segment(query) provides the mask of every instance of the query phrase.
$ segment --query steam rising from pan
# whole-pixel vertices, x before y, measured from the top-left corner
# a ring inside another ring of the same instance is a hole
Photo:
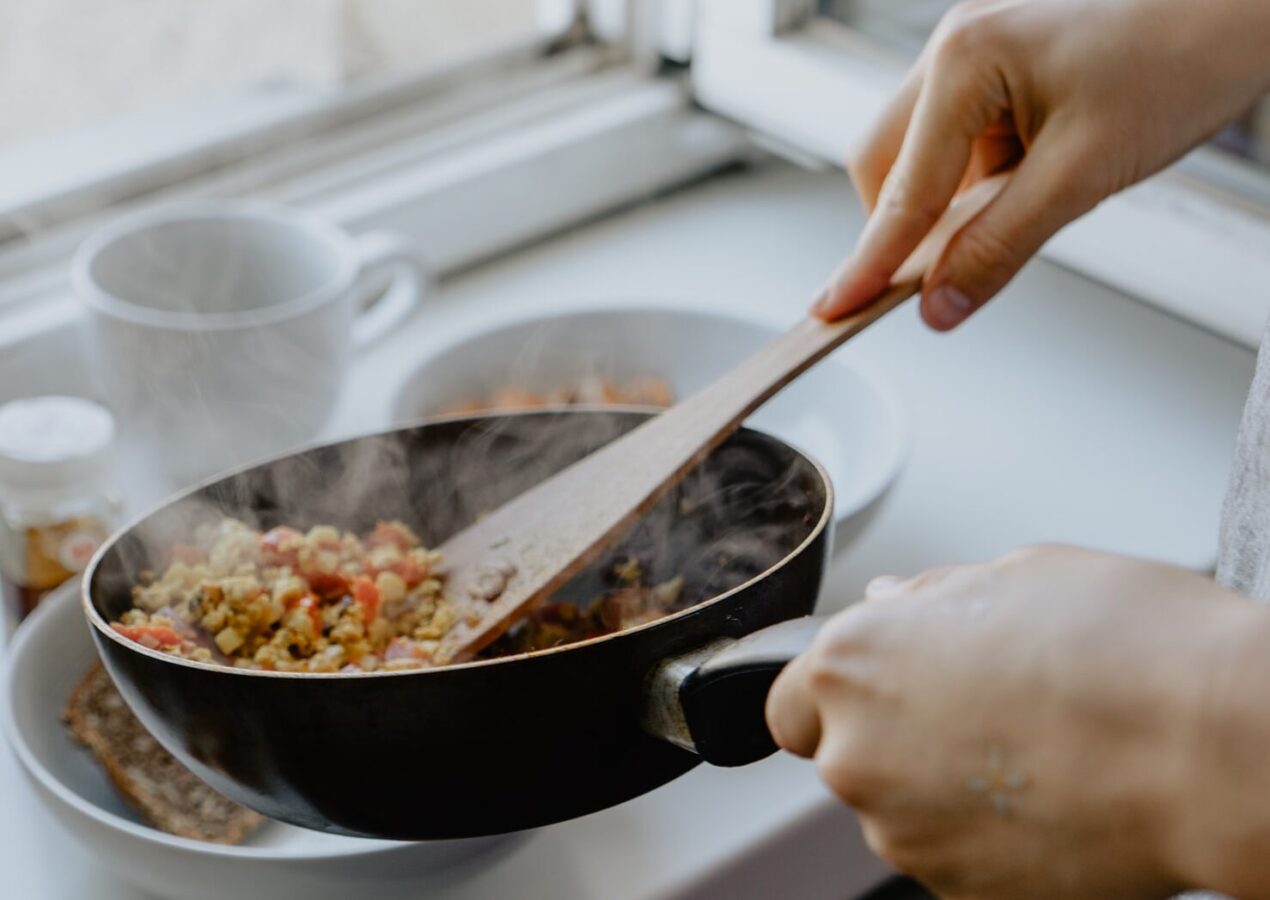
[[[456,530],[639,423],[645,415],[620,412],[564,411],[463,419],[365,437],[288,456],[223,479],[190,494],[139,523],[121,540],[101,572],[101,608],[107,618],[116,617],[130,605],[129,590],[142,570],[165,567],[172,544],[187,541],[199,526],[231,515],[263,530],[284,523],[301,529],[325,523],[359,533],[369,531],[379,519],[401,519],[418,532],[426,545],[435,546]],[[686,585],[680,605],[691,605],[729,589],[766,569],[795,547],[819,514],[813,474],[805,460],[757,451],[751,443],[739,439],[724,446],[628,532],[615,547],[566,586],[555,599],[584,605],[613,587],[611,570],[616,562],[634,557],[644,569],[645,583],[654,584],[683,575]]]

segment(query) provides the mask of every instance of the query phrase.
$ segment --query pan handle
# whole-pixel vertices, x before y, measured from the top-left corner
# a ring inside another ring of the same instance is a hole
[[[764,711],[767,695],[777,676],[792,659],[808,648],[826,617],[811,616],[782,622],[736,640],[720,641],[663,663],[652,675],[645,712],[645,727],[650,732],[692,752],[716,766],[738,766],[756,762],[774,753],[777,749],[766,724]]]

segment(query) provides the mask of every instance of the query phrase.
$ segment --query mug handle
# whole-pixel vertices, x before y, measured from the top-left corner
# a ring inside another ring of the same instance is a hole
[[[402,233],[391,231],[374,231],[355,237],[359,276],[385,269],[395,269],[392,282],[378,300],[358,313],[352,327],[352,340],[355,348],[363,348],[376,342],[388,334],[412,313],[428,289],[430,274],[427,266],[414,241]]]

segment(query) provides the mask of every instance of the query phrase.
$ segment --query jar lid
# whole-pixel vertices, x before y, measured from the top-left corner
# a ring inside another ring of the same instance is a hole
[[[0,492],[12,495],[48,494],[83,485],[109,476],[115,425],[111,413],[101,405],[82,398],[66,396],[46,396],[12,401],[0,407]]]

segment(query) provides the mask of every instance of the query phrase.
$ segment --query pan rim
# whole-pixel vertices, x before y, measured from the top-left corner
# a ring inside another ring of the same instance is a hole
[[[80,592],[81,608],[93,631],[127,650],[165,663],[228,675],[318,681],[419,676],[517,663],[580,649],[665,626],[728,599],[784,568],[824,533],[832,521],[835,497],[834,487],[824,466],[813,456],[796,445],[761,430],[742,426],[736,433],[750,432],[788,448],[811,465],[825,489],[825,501],[815,524],[801,542],[766,569],[726,591],[664,617],[637,626],[567,644],[504,656],[424,668],[392,671],[324,672],[292,672],[245,668],[187,659],[153,650],[117,634],[92,604],[91,589],[100,563],[122,536],[150,517],[224,479],[285,458],[362,439],[379,437],[428,425],[506,417],[508,410],[430,417],[334,441],[315,443],[260,459],[228,472],[223,472],[199,482],[143,511],[114,533],[94,554],[81,579]],[[614,405],[566,404],[510,414],[523,417],[567,413],[656,413],[658,409],[636,405]]]

